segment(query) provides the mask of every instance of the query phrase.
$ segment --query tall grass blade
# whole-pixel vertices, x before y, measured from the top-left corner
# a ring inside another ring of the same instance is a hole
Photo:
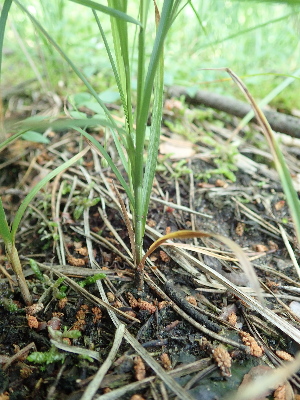
[[[149,142],[147,159],[145,169],[144,179],[143,200],[142,198],[143,206],[143,215],[147,215],[153,183],[156,168],[158,152],[160,140],[161,128],[161,124],[163,109],[163,100],[164,78],[164,65],[163,50],[162,52],[160,58],[154,85],[154,99],[152,113],[152,122],[150,130],[150,135]],[[144,235],[144,232],[146,219],[144,219],[144,223],[142,235]]]
[[[300,69],[297,69],[293,74],[293,75],[288,77],[275,88],[266,96],[259,102],[259,107],[263,107],[268,104],[279,94],[287,87],[295,81],[295,78],[299,79]],[[247,125],[250,120],[254,117],[255,113],[252,110],[241,120],[237,129],[241,129]]]
[[[167,33],[177,9],[174,5],[178,3],[173,0],[166,0],[163,4],[160,21],[158,25],[157,32],[151,55],[147,73],[142,91],[141,102],[138,108],[140,113],[137,115],[136,130],[136,146],[134,167],[133,176],[133,185],[136,202],[135,222],[136,244],[138,250],[137,259],[139,261],[141,254],[143,234],[145,225],[146,215],[144,215],[143,194],[144,163],[143,158],[145,139],[146,126],[149,112],[153,84],[164,42]]]
[[[6,23],[8,15],[12,2],[12,0],[5,0],[1,11],[0,20],[0,84],[1,82],[1,69],[2,65],[3,47],[4,35],[5,31]]]
[[[129,59],[129,50],[128,29],[128,25],[123,20],[119,19],[111,18],[111,25],[114,44],[114,49],[115,55],[117,62],[118,72],[121,80],[122,87],[126,97],[126,105],[124,109],[125,114],[128,126],[128,130],[130,135],[132,135],[133,129],[132,109],[131,98],[132,93],[131,84],[131,78],[130,73],[131,71]],[[123,12],[126,11],[127,5],[127,1],[122,2],[114,0],[109,0],[108,3],[110,6]]]
[[[133,113],[128,113],[128,107],[123,88],[122,84],[115,62],[104,31],[101,24],[96,12],[93,9],[93,13],[95,18],[101,35],[108,55],[110,62],[115,78],[123,107],[129,129],[130,124],[132,124],[132,117],[128,117]],[[128,151],[128,155],[133,162],[132,157],[134,153],[134,144],[132,138],[130,134],[125,134],[126,143],[123,144]],[[114,136],[114,140],[116,144],[119,155],[124,160],[121,154],[121,149],[118,145],[118,141]],[[126,166],[126,171],[128,174],[128,168],[127,163],[123,165]]]

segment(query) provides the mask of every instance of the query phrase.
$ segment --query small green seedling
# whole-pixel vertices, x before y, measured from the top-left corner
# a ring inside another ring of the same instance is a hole
[[[66,355],[67,354],[61,353],[60,353],[56,347],[52,346],[47,352],[34,352],[30,354],[27,358],[27,360],[36,364],[50,364],[59,361],[64,362]]]
[[[106,277],[106,275],[102,273],[98,273],[90,277],[88,277],[84,280],[78,283],[82,287],[86,287],[84,286],[88,285],[95,283],[97,280],[101,279],[105,279]]]

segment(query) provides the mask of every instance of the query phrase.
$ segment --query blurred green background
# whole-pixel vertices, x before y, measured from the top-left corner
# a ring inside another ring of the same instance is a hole
[[[300,67],[299,37],[300,33],[299,2],[275,2],[204,0],[196,0],[189,3],[178,16],[167,38],[165,52],[165,84],[170,85],[182,85],[192,90],[203,89],[242,98],[242,95],[224,72],[203,70],[202,68],[229,67],[242,78],[256,99],[261,99],[285,80],[287,76],[296,76]],[[5,33],[3,63],[2,87],[6,90],[31,79],[37,79],[35,83],[24,84],[28,91],[35,90],[55,92],[63,96],[85,91],[83,85],[51,45],[34,28],[26,15],[12,4]],[[91,10],[66,0],[23,0],[22,2],[72,60],[86,75],[97,91],[114,90],[115,84],[109,61]],[[299,78],[292,83],[272,101],[271,105],[286,111],[300,108]],[[149,38],[149,52],[153,42],[155,30],[154,17],[154,8],[152,4],[149,12],[153,14],[152,23],[147,26],[147,34]],[[138,1],[131,0],[128,14],[138,19]],[[104,27],[109,34],[109,16],[99,13]],[[135,26],[130,24],[132,42],[136,40]],[[132,54],[132,70],[134,75],[136,60]],[[159,7],[163,1],[158,1]]]

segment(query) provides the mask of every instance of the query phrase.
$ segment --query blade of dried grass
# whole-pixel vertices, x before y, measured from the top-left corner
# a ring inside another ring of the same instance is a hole
[[[206,273],[226,287],[238,297],[246,303],[252,309],[261,314],[263,318],[267,320],[298,343],[300,344],[300,331],[297,329],[288,322],[267,308],[262,305],[257,301],[231,282],[216,271],[205,264],[182,249],[171,247],[173,254],[169,253],[172,257],[175,260],[187,271],[197,278],[200,272],[194,267],[196,267]],[[163,237],[162,235],[154,229],[147,226],[146,228],[149,235],[153,238]]]
[[[109,369],[118,351],[122,341],[124,335],[125,329],[125,325],[121,323],[118,327],[116,331],[113,345],[106,359],[99,369],[92,381],[90,382],[80,400],[91,400],[96,393],[105,375]]]
[[[250,282],[252,287],[255,291],[262,305],[264,302],[259,282],[256,274],[254,269],[246,255],[241,248],[241,247],[234,242],[232,240],[221,235],[208,233],[199,231],[181,230],[183,231],[177,231],[163,236],[155,241],[150,247],[144,256],[139,266],[138,265],[139,270],[143,270],[146,259],[154,250],[169,239],[178,238],[194,238],[213,237],[224,243],[234,252]],[[167,244],[176,247],[177,244],[172,243]]]
[[[274,370],[269,373],[257,378],[253,383],[253,381],[243,388],[243,390],[239,390],[235,395],[230,394],[230,395],[226,397],[226,400],[249,400],[258,399],[262,397],[269,389],[274,390],[281,384],[282,384],[290,377],[299,370],[300,366],[300,353],[298,353],[293,361],[286,363],[285,365]]]
[[[282,153],[279,147],[274,134],[263,112],[257,104],[245,85],[237,75],[229,68],[224,68],[225,71],[231,76],[233,80],[241,90],[253,108],[256,117],[268,142],[278,174],[279,174],[282,185],[284,190],[294,223],[298,242],[300,244],[300,205],[298,196],[293,184],[290,173]]]

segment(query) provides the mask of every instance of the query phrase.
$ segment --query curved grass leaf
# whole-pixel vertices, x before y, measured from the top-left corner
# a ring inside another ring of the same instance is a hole
[[[51,172],[38,183],[28,194],[22,202],[15,216],[12,226],[11,233],[13,240],[14,240],[18,227],[23,216],[28,206],[31,201],[35,196],[42,188],[44,186],[52,179],[61,172],[68,168],[85,155],[89,150],[89,148],[85,148],[85,149],[55,169]]]
[[[250,381],[241,388],[235,394],[231,393],[225,397],[225,400],[247,400],[260,399],[265,398],[266,394],[277,389],[280,385],[284,385],[287,380],[292,377],[293,374],[296,374],[300,367],[300,352],[298,352],[295,357],[295,359],[284,364],[277,368],[272,369],[268,372],[263,374],[263,376],[258,376],[254,379]],[[289,396],[288,397],[286,394],[284,396],[287,400]]]
[[[108,7],[95,2],[90,0],[69,0],[69,1],[82,5],[109,15],[116,18],[120,19],[123,21],[135,24],[141,26],[141,23],[137,20],[123,12],[120,11],[114,8]]]
[[[116,129],[120,134],[120,135],[124,135],[126,132],[121,128],[113,126],[110,122],[105,119],[98,118],[76,119],[59,119],[52,121],[47,120],[43,119],[37,119],[29,118],[19,123],[16,124],[16,127],[21,130],[10,137],[1,143],[0,144],[0,152],[21,136],[30,130],[34,129],[36,131],[44,131],[49,128],[56,130],[62,130],[70,128],[78,127],[97,126],[103,126]],[[12,131],[12,129],[9,130]]]
[[[262,304],[263,304],[263,298],[261,292],[260,285],[256,273],[247,256],[243,251],[240,246],[230,239],[222,235],[197,231],[184,230],[180,231],[177,231],[163,236],[156,240],[150,247],[146,253],[141,261],[140,265],[138,266],[139,270],[143,270],[145,261],[147,257],[153,253],[159,246],[163,244],[176,247],[176,243],[165,243],[168,239],[195,238],[213,237],[217,239],[225,244],[234,252],[250,282],[252,287],[255,291]],[[197,248],[194,249],[197,251]]]

